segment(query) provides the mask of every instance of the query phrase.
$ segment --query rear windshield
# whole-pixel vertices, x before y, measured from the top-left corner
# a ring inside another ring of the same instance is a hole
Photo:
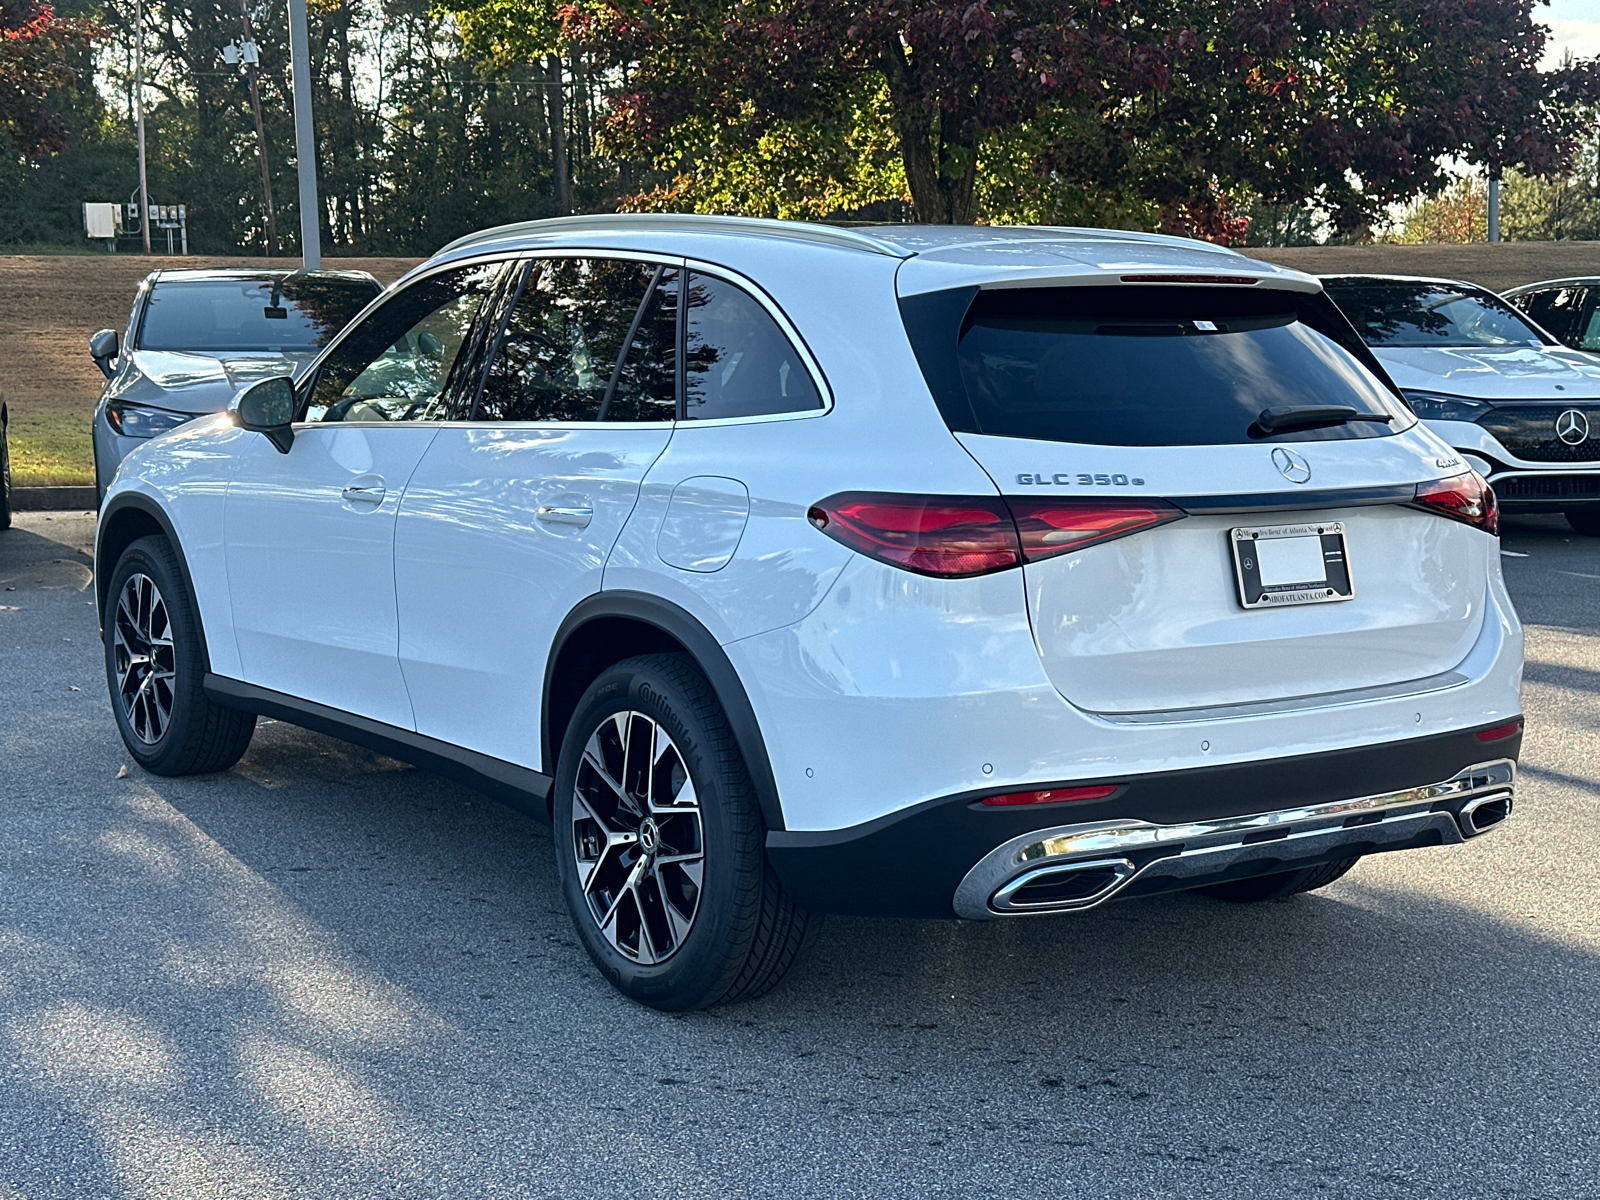
[[[320,349],[379,293],[375,283],[359,279],[321,278],[290,279],[276,282],[270,279],[173,281],[157,282],[150,292],[139,333],[139,350],[187,352],[308,352]]]
[[[1104,445],[1197,445],[1383,436],[1411,424],[1410,415],[1352,350],[1310,322],[1339,333],[1337,313],[1316,313],[1317,297],[1216,288],[1124,286],[982,290],[972,297],[955,335],[954,360],[941,367],[928,344],[928,329],[914,330],[920,296],[901,303],[925,370],[954,428],[1003,436]],[[1291,407],[1339,407],[1393,419],[1389,422],[1328,423],[1267,433],[1257,422],[1263,410]],[[956,387],[968,406],[963,412],[949,402]],[[1361,349],[1346,326],[1343,339]]]
[[[1435,283],[1326,280],[1325,289],[1369,345],[1389,348],[1420,347],[1476,347],[1544,345],[1545,341],[1514,308],[1487,291]]]

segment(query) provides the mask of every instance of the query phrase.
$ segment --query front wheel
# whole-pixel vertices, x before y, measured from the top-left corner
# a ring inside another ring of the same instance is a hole
[[[156,775],[179,776],[227,770],[246,752],[255,728],[255,715],[215,705],[203,689],[205,669],[198,619],[175,554],[165,537],[152,535],[133,541],[119,558],[108,588],[103,632],[106,670],[113,711],[125,746],[141,767]]]
[[[765,861],[763,820],[739,749],[712,687],[687,655],[634,657],[607,669],[586,691],[566,732],[558,764],[552,813],[558,870],[569,911],[586,949],[603,974],[625,995],[663,1011],[681,1011],[752,998],[774,988],[792,966],[821,921],[791,904]]]
[[[12,523],[11,491],[12,487],[12,474],[8,444],[8,412],[4,406],[0,404],[0,530],[8,528]]]

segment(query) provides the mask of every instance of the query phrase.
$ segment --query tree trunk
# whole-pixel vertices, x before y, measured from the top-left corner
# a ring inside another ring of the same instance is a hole
[[[548,77],[549,111],[549,123],[555,192],[556,215],[563,216],[572,213],[572,195],[566,131],[562,60],[558,54],[546,57],[546,69]]]
[[[971,135],[963,131],[957,160],[965,164],[958,177],[945,174],[952,160],[946,135],[953,123],[959,131],[963,123],[937,110],[916,94],[915,68],[907,61],[903,48],[896,41],[886,48],[883,62],[915,219],[928,224],[970,224],[976,217],[975,184],[976,146],[971,143]]]

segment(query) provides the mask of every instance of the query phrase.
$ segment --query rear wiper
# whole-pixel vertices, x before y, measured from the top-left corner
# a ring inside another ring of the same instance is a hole
[[[1256,424],[1265,432],[1272,433],[1287,429],[1324,424],[1339,424],[1362,421],[1388,424],[1394,420],[1393,415],[1361,412],[1350,406],[1291,406],[1262,410],[1257,418]]]

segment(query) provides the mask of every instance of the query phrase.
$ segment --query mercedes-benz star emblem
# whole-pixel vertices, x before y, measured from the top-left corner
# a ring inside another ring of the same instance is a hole
[[[1297,484],[1307,482],[1311,475],[1310,466],[1303,457],[1282,447],[1278,447],[1272,451],[1272,460],[1277,469],[1286,479]]]
[[[1578,445],[1589,437],[1590,429],[1588,420],[1584,413],[1576,409],[1566,409],[1556,418],[1555,429],[1558,438],[1567,445]]]

